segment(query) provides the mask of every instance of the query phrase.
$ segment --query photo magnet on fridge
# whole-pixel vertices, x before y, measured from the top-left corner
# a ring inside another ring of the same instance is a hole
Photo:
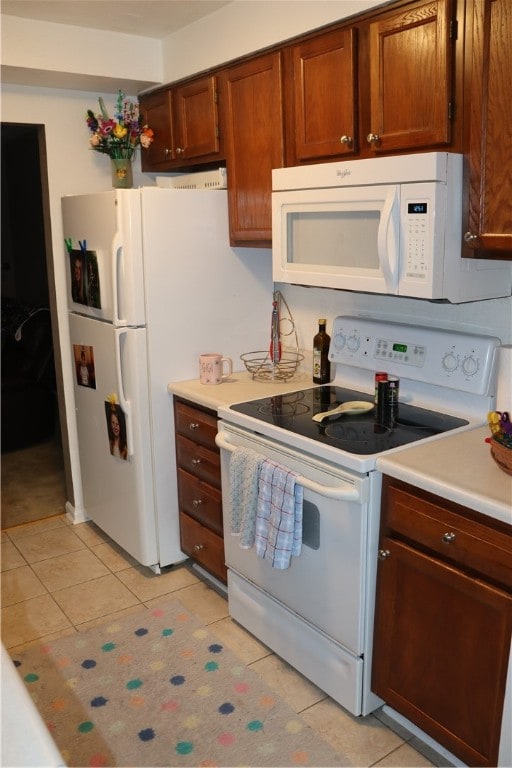
[[[73,349],[77,383],[77,385],[96,389],[94,357],[93,347],[86,345],[78,345],[74,344]]]
[[[71,282],[71,297],[74,302],[99,309],[101,308],[100,278],[99,277],[98,258],[95,251],[89,251],[85,248],[69,250]]]
[[[126,419],[125,414],[121,407],[116,401],[117,399],[115,395],[111,395],[105,402],[105,412],[110,452],[112,456],[126,461],[128,457],[127,442]]]

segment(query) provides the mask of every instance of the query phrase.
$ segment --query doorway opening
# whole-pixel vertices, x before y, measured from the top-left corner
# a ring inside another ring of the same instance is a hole
[[[53,272],[44,125],[2,123],[1,134],[2,227],[1,231],[2,303],[1,323],[2,353],[2,529],[63,513],[67,498],[66,483],[69,452],[63,406],[62,375]]]

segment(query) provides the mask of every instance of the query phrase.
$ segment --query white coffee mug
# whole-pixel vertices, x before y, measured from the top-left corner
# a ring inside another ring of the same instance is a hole
[[[206,353],[199,356],[200,370],[200,380],[201,384],[221,384],[222,380],[228,377],[232,374],[232,360],[228,357],[224,357],[220,354],[216,353]]]

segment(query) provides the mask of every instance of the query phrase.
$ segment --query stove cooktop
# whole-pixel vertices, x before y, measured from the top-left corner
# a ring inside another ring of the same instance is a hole
[[[368,394],[345,388],[328,385],[260,399],[229,406],[231,410],[279,427],[288,431],[354,454],[365,455],[376,454],[467,425],[468,421],[460,418],[400,403],[396,421],[384,424],[377,421],[377,408],[362,415],[338,415],[319,423],[312,420],[314,414],[329,410],[345,402],[360,400],[372,403],[374,399]]]

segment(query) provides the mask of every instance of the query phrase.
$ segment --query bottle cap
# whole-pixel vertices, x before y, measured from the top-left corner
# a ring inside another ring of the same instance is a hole
[[[326,324],[326,319],[322,318],[323,319],[319,319],[318,322],[320,324]]]

